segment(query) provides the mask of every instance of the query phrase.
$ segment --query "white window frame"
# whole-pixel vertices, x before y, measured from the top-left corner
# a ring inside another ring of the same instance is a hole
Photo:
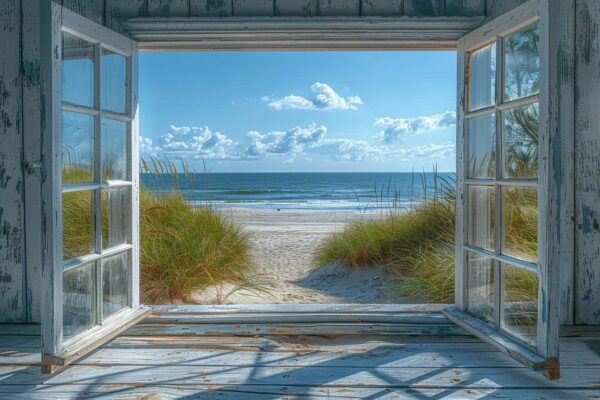
[[[559,264],[548,259],[549,249],[549,239],[546,213],[552,208],[552,196],[546,192],[552,169],[547,168],[549,132],[547,123],[550,104],[549,50],[551,45],[548,11],[553,0],[531,0],[484,25],[458,41],[457,96],[457,182],[455,307],[445,310],[445,315],[473,334],[514,358],[535,369],[542,370],[551,379],[558,378],[560,369],[558,360],[559,322],[558,310],[559,296]],[[501,117],[501,110],[535,103],[539,103],[538,176],[536,180],[504,179],[499,166],[502,153],[496,153],[496,178],[487,180],[467,178],[467,157],[465,153],[467,132],[466,117],[496,113],[496,150],[502,148],[498,144],[502,139],[503,121]],[[510,186],[538,186],[538,263],[530,263],[500,254],[502,235],[500,231],[502,218],[501,193],[496,189],[495,251],[490,252],[476,248],[467,244],[468,229],[466,212],[467,188],[469,184],[483,184],[497,187]],[[510,333],[499,328],[500,324],[499,274],[498,261],[502,261],[538,272],[538,308],[536,345],[532,348]],[[500,38],[538,21],[540,37],[540,94],[503,103],[503,50]],[[468,276],[466,262],[466,251],[472,251],[495,259],[494,272],[494,317],[495,327],[467,313],[468,287]],[[469,112],[466,76],[469,53],[496,41],[496,67],[499,71],[496,76],[496,100],[493,106]]]
[[[52,2],[44,2],[42,9],[42,28],[41,58],[43,106],[47,112],[43,115],[42,144],[42,154],[51,155],[42,183],[43,211],[45,226],[43,244],[44,257],[42,291],[42,368],[45,373],[53,372],[87,353],[145,317],[151,311],[146,307],[140,307],[139,300],[139,181],[137,47],[133,41],[93,22]],[[95,180],[91,183],[62,185],[62,126],[61,116],[63,110],[94,116],[94,151],[93,168]],[[62,32],[66,32],[94,44],[94,107],[85,107],[62,102],[61,86]],[[95,262],[96,325],[89,329],[67,340],[63,340],[63,272]],[[91,254],[63,262],[62,223],[62,193],[86,189],[95,196],[95,209],[93,214],[95,230],[94,250]],[[102,242],[101,189],[131,187],[131,225],[129,243],[102,250]],[[125,122],[127,126],[128,181],[116,182],[101,182],[100,133],[102,117]],[[100,264],[103,258],[129,252],[131,262],[129,292],[129,306],[104,319],[102,317],[102,271]],[[102,110],[100,104],[100,61],[101,47],[127,57],[126,68],[127,93],[125,114]]]

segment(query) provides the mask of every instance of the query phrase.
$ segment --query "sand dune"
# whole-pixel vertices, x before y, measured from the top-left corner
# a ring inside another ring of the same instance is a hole
[[[238,289],[232,284],[225,284],[194,292],[193,297],[194,301],[205,304],[220,303],[227,304],[280,303],[397,303],[406,301],[394,297],[386,287],[385,272],[383,267],[350,268],[340,265],[331,265],[315,269],[312,263],[313,254],[319,245],[333,233],[341,231],[347,223],[377,216],[358,212],[340,212],[289,210],[227,209],[222,211],[251,234],[251,253],[255,261],[255,269],[249,278],[265,290],[247,289]]]

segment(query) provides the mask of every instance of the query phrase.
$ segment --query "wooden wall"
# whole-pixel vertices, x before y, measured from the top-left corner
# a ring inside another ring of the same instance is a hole
[[[41,160],[40,138],[34,133],[39,132],[41,108],[39,85],[39,0],[1,0],[0,5],[0,284],[0,322],[39,322],[39,286],[41,262],[41,206],[40,187],[43,173],[34,162]],[[600,36],[600,3],[596,0],[568,0],[577,3],[576,27],[575,148],[575,256],[575,324],[600,324],[600,131],[600,84]],[[117,19],[132,17],[197,16],[202,17],[301,16],[481,16],[496,17],[525,1],[523,0],[54,0],[88,18],[116,30],[122,30]],[[22,159],[30,162],[30,168],[23,168]]]

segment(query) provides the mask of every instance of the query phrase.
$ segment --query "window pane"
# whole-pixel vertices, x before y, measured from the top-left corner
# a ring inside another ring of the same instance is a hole
[[[73,269],[64,272],[63,279],[63,338],[67,339],[90,328],[95,325],[95,281],[94,283],[95,272],[94,263]]]
[[[469,66],[469,109],[474,110],[495,104],[496,90],[496,44],[494,43],[474,52],[470,55]]]
[[[64,32],[62,32],[62,69],[61,73],[62,101],[89,107],[94,107],[94,45],[84,40]]]
[[[102,248],[105,249],[122,244],[128,243],[131,224],[131,191],[128,186],[123,188],[103,189],[102,192]]]
[[[93,242],[93,226],[92,197],[93,191],[78,191],[76,192],[67,192],[62,194],[62,229],[63,251],[63,259],[66,260],[92,253],[94,249]]]
[[[473,252],[468,252],[467,258],[468,268],[468,310],[471,314],[488,321],[493,321],[494,299],[494,280],[493,259]]]
[[[106,181],[115,180],[127,180],[127,124],[124,122],[102,118],[101,123],[101,143],[102,179]]]
[[[508,36],[504,40],[504,100],[511,100],[528,96],[539,92],[539,29],[537,23],[527,27]]]
[[[468,120],[468,178],[495,178],[496,147],[496,123],[495,114],[492,114]]]
[[[468,227],[467,240],[468,244],[489,250],[494,252],[495,246],[495,188],[486,186],[473,186],[469,185],[467,188],[468,218]]]
[[[502,295],[503,300],[502,327],[528,343],[535,345],[537,334],[537,312],[538,300],[537,302],[538,281],[537,272],[503,263],[501,265],[503,290]]]
[[[129,305],[129,286],[130,256],[128,252],[106,258],[102,262],[102,269],[103,317],[105,318],[126,307]]]
[[[120,54],[114,53],[109,50],[102,48],[101,51],[101,105],[102,109],[120,113],[125,113],[126,101],[126,58]]]
[[[504,234],[502,250],[503,254],[532,262],[537,262],[538,211],[537,198],[537,188],[503,188],[503,206]]]
[[[504,176],[507,178],[537,178],[538,152],[538,135],[539,107],[537,103],[528,106],[515,108],[504,112]]]
[[[72,183],[90,182],[94,180],[93,175],[94,128],[94,120],[92,116],[71,112],[62,111],[62,120],[61,148],[62,162],[62,176],[63,184]]]

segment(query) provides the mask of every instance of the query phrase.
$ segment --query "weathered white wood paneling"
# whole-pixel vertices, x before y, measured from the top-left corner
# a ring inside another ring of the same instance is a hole
[[[0,4],[0,199],[0,322],[26,322],[26,304],[25,289],[26,279],[25,266],[24,227],[23,178],[21,164],[22,140],[22,102],[20,65],[21,45],[21,27],[20,22],[21,7],[20,0],[3,0]]]
[[[274,0],[233,0],[233,16],[238,17],[251,17],[258,16],[273,15],[274,5]]]
[[[154,0],[147,3],[147,16],[152,17],[184,17],[189,16],[189,9],[190,5],[188,0]]]
[[[317,15],[318,11],[318,0],[276,0],[275,5],[275,16],[294,16],[309,17]]]
[[[189,0],[190,4],[190,16],[199,17],[224,17],[232,15],[232,6],[233,0]]]
[[[40,36],[38,28],[40,23],[40,8],[37,0],[24,0],[22,11],[23,30],[22,35],[22,60],[23,126],[24,144],[23,155],[26,162],[24,169],[24,190],[26,223],[25,232],[26,267],[27,279],[26,291],[28,322],[40,323],[40,300],[42,261],[42,230],[40,222],[43,218],[41,213],[42,207],[41,184],[42,173],[41,164],[42,158],[40,128],[41,121],[40,60]]]
[[[576,104],[575,139],[575,163],[576,251],[575,324],[591,324],[600,325],[600,83],[600,31],[600,2],[596,0],[577,0],[576,5]]]
[[[507,12],[528,0],[487,0],[485,5],[486,7],[486,15],[491,19],[496,18],[501,15]]]
[[[416,16],[420,17],[425,16],[445,16],[445,0],[404,0],[404,16]]]
[[[62,5],[64,7],[82,16],[95,22],[100,24],[104,24],[105,10],[104,6],[106,2],[103,0],[62,0]],[[54,0],[54,3],[61,4],[60,0]],[[153,3],[154,4],[159,2],[159,0],[154,0]]]
[[[542,0],[541,5],[541,17],[540,34],[542,38],[541,59],[543,86],[549,89],[541,92],[541,105],[546,105],[545,119],[540,119],[540,134],[539,147],[540,159],[539,176],[540,212],[543,216],[539,229],[540,242],[549,244],[540,250],[539,261],[547,266],[548,277],[546,290],[541,294],[558,293],[558,298],[551,301],[547,311],[549,316],[559,313],[561,323],[568,325],[573,324],[574,241],[574,122],[575,112],[574,107],[575,1]]]

